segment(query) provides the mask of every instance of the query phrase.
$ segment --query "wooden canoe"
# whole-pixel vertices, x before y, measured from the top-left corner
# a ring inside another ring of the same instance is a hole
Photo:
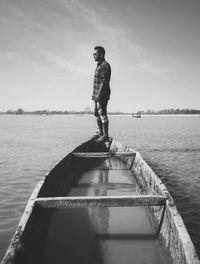
[[[29,200],[19,224],[3,259],[2,264],[24,263],[28,264],[37,263],[88,263],[160,263],[193,264],[200,263],[192,242],[179,213],[170,194],[163,183],[142,158],[140,154],[132,149],[114,140],[106,143],[97,143],[93,138],[78,147],[57,164],[43,180],[38,183]]]

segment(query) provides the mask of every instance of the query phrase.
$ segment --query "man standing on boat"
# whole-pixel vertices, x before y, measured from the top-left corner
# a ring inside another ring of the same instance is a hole
[[[93,85],[93,89],[92,100],[94,100],[95,107],[94,108],[94,115],[96,118],[99,131],[97,142],[104,142],[109,140],[108,131],[108,127],[109,121],[107,115],[107,107],[108,101],[110,98],[110,86],[111,68],[109,64],[105,59],[105,50],[104,48],[100,46],[96,46],[94,49],[94,54],[93,52],[94,59],[97,63],[97,66],[95,72]]]

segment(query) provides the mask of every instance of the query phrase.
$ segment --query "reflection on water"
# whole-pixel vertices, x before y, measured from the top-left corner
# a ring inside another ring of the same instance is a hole
[[[81,118],[70,116],[0,116],[0,209],[0,259],[1,259],[23,212],[26,202],[37,182],[60,160],[69,152],[84,141],[88,139],[93,132],[96,131],[96,122],[92,116],[85,116]],[[110,116],[110,134],[114,139],[134,148],[140,151],[142,155],[159,175],[166,184],[173,196],[200,255],[200,201],[199,197],[200,181],[200,119],[197,117],[144,117],[140,119],[128,117],[115,117]],[[109,179],[116,176],[117,168],[114,172],[109,170]],[[114,192],[113,187],[110,182],[109,193]],[[79,186],[78,192],[86,186]],[[129,187],[124,185],[123,191]],[[88,186],[88,191],[91,190],[92,186]],[[120,189],[120,185],[116,188]]]
[[[47,263],[49,264],[57,262],[62,263],[103,263],[108,264],[117,263],[121,264],[122,262],[131,263],[146,263],[163,264],[167,262],[161,253],[157,240],[144,207],[94,207],[86,209],[60,209],[55,211],[52,217],[42,263]],[[67,195],[72,196],[78,195],[83,196],[87,195],[94,196],[98,196],[127,195],[139,193],[139,190],[130,172],[127,168],[125,164],[115,158],[101,159],[96,167],[91,170],[84,170],[84,167],[80,171],[80,178],[73,182],[72,190]],[[86,159],[85,162],[93,163],[92,159]],[[143,254],[144,250],[146,254]]]

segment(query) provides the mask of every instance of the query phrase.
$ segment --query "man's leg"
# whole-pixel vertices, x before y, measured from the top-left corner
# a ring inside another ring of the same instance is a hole
[[[96,117],[98,127],[99,133],[98,132],[100,138],[103,134],[103,125],[100,117],[98,117],[100,116]]]
[[[103,136],[102,136],[96,141],[100,142],[107,141],[109,140],[108,129],[109,121],[107,115],[107,99],[106,101],[100,102],[99,105],[98,112],[101,120],[103,131]]]
[[[107,115],[105,116],[101,116],[102,123],[103,127],[103,132],[104,140],[108,140],[108,136],[109,138],[108,133],[108,129],[109,121]]]
[[[99,115],[97,102],[95,102],[94,115],[96,118],[98,128],[99,132],[98,130],[98,135],[100,138],[103,134],[103,128],[101,119]]]

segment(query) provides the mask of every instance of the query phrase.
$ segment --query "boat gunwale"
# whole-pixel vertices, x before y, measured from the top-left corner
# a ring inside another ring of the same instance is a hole
[[[114,153],[123,153],[123,155],[117,155],[116,159],[118,158],[127,163],[130,170],[136,176],[136,180],[141,187],[145,183],[141,183],[142,177],[142,169],[146,170],[147,173],[150,177],[152,182],[152,186],[156,189],[152,189],[152,191],[156,191],[160,195],[167,197],[165,214],[164,215],[164,222],[160,230],[159,239],[160,243],[165,245],[163,246],[168,248],[168,249],[172,258],[172,263],[189,264],[198,264],[200,263],[195,249],[188,232],[183,222],[183,220],[177,209],[172,197],[164,184],[160,179],[153,171],[138,152],[114,140],[112,140],[110,147],[108,156]],[[8,264],[14,263],[14,259],[16,251],[20,248],[20,241],[27,224],[28,220],[30,217],[37,199],[40,195],[41,188],[44,186],[45,181],[55,168],[59,169],[59,166],[63,167],[63,162],[71,158],[75,159],[74,161],[82,159],[78,157],[73,156],[73,152],[77,151],[80,146],[73,151],[69,153],[65,158],[58,163],[46,177],[46,179],[39,182],[36,186],[33,192],[30,197],[19,223],[4,257],[1,264]],[[178,238],[179,245],[175,249],[175,246],[173,250],[169,248],[171,246],[169,241],[167,241],[169,235],[165,228],[166,220],[168,217],[171,220],[170,225],[172,225],[172,228]],[[152,224],[159,225],[160,218],[160,214],[157,214],[156,209],[155,211],[149,210],[149,211],[153,218]],[[173,254],[176,254],[176,250],[182,251],[181,256],[173,256]],[[125,155],[125,153],[131,153],[134,155]],[[87,148],[87,142],[84,143]],[[150,183],[146,183],[147,185]]]
[[[43,180],[39,181],[33,191],[27,203],[21,218],[14,234],[9,245],[7,250],[1,263],[2,264],[9,264],[14,263],[14,261],[15,255],[17,251],[23,250],[23,246],[24,245],[20,244],[21,240],[22,237],[28,221],[32,213],[33,209],[35,205],[35,201],[42,186],[44,182],[44,178]]]
[[[135,153],[134,159],[130,157],[123,157],[119,158],[126,161],[130,165],[130,169],[133,173],[139,186],[144,190],[144,186],[149,190],[143,193],[153,194],[158,193],[158,195],[167,196],[165,213],[163,221],[158,238],[160,243],[163,248],[167,248],[170,252],[169,256],[171,259],[172,263],[179,264],[200,264],[200,260],[199,259],[195,248],[181,216],[176,206],[172,197],[167,188],[160,178],[156,175],[150,166],[148,165],[139,152],[118,142],[113,140],[109,150],[112,152],[116,151],[121,152],[131,152]],[[151,218],[151,220],[155,230],[159,228],[158,227],[160,222],[160,215],[162,215],[162,212],[158,213],[153,207],[148,207]],[[173,244],[173,241],[170,241],[168,231],[170,230],[170,226],[177,237],[175,237],[177,244]],[[147,179],[144,179],[144,173],[148,174],[147,175]],[[168,223],[167,220],[171,220]]]

